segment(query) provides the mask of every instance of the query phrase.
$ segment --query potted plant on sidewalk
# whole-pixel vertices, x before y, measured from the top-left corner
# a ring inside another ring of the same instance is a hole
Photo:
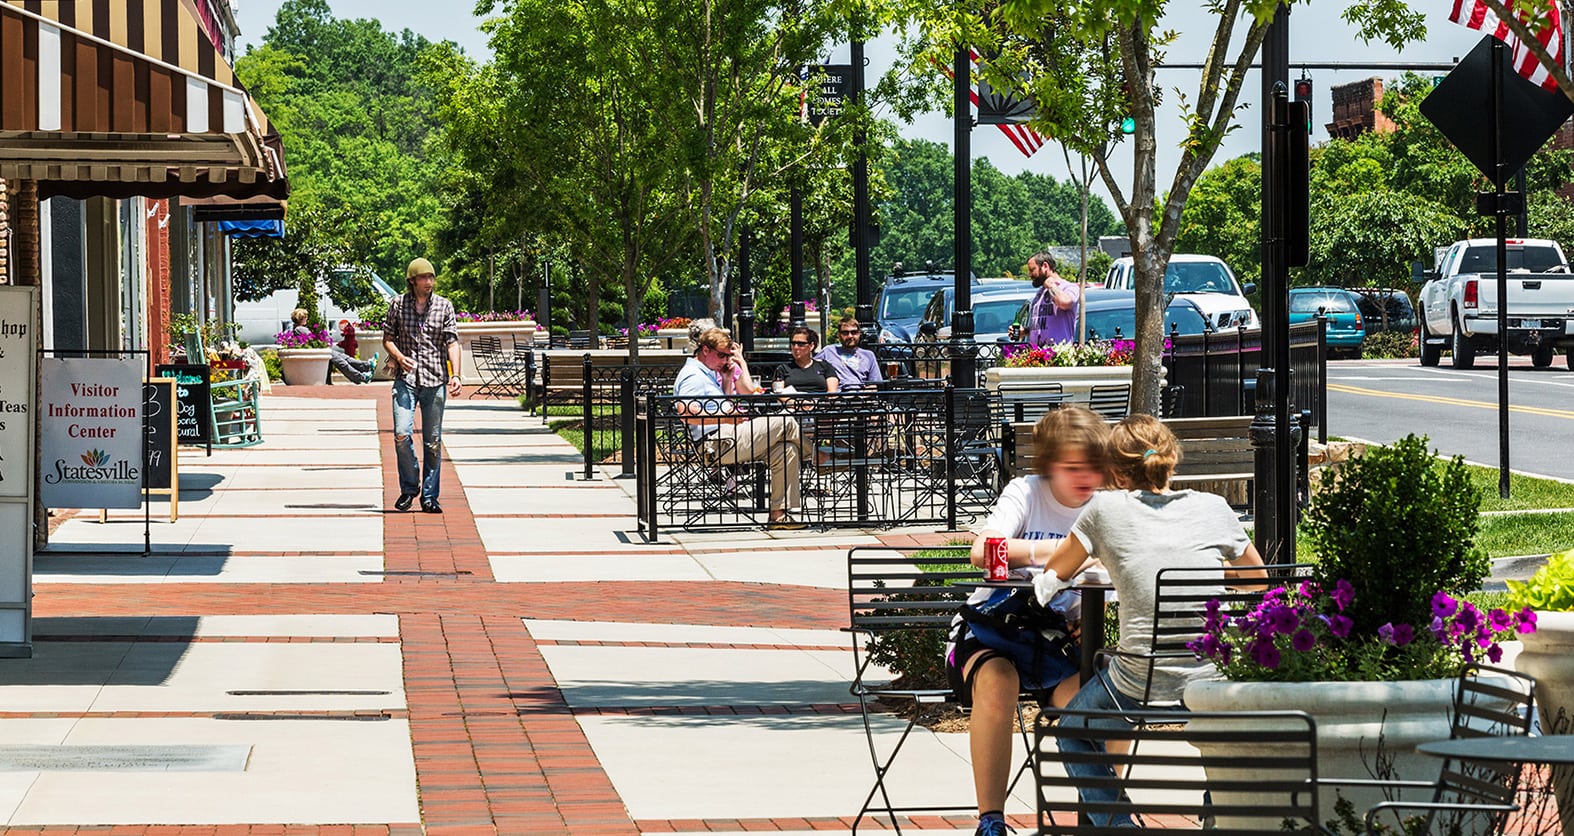
[[[1091,388],[1096,385],[1130,385],[1135,344],[1132,340],[1094,340],[1080,344],[1066,342],[1040,346],[1023,345],[1006,347],[1000,364],[985,370],[985,387],[993,391],[1005,384],[1057,382],[1061,384],[1062,392],[1073,400],[1086,401]]]
[[[1411,435],[1387,447],[1373,447],[1343,465],[1313,498],[1302,522],[1302,534],[1318,557],[1310,579],[1268,591],[1258,608],[1244,613],[1208,612],[1205,632],[1191,644],[1195,653],[1216,663],[1225,679],[1192,683],[1185,692],[1186,705],[1197,711],[1299,709],[1312,714],[1317,722],[1320,776],[1347,778],[1370,778],[1378,756],[1391,761],[1395,779],[1435,779],[1441,762],[1414,753],[1416,743],[1447,738],[1455,679],[1468,661],[1499,662],[1502,640],[1536,630],[1536,615],[1528,610],[1482,612],[1462,597],[1479,588],[1489,569],[1487,557],[1476,545],[1479,499],[1461,457],[1441,462],[1428,450],[1426,439]],[[1340,790],[1360,811],[1382,799],[1379,792]],[[1337,796],[1327,792],[1322,800],[1326,822]]]
[[[1528,581],[1507,581],[1510,606],[1532,608],[1536,614],[1536,632],[1523,637],[1523,649],[1516,661],[1516,668],[1537,680],[1537,701],[1543,733],[1574,733],[1574,549],[1553,555]],[[1574,769],[1553,770],[1553,783],[1560,799],[1574,798]],[[1574,805],[1560,804],[1559,811],[1564,833],[1574,833]]]
[[[310,325],[308,333],[298,333],[293,329],[280,332],[275,335],[282,375],[286,385],[312,385],[326,382],[329,364],[332,354],[330,337],[321,325]]]

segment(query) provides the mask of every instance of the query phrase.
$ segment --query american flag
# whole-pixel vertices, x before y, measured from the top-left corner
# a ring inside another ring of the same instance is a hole
[[[1024,156],[1030,157],[1046,143],[1045,138],[1031,127],[1019,122],[1005,122],[994,124]],[[969,93],[971,102],[975,111],[981,103],[978,84],[972,84]],[[979,53],[970,49],[970,59],[973,67],[976,71],[979,66]],[[943,65],[942,68],[948,77],[954,77],[951,68]],[[1018,107],[1026,114],[1031,114],[1032,110],[1030,105]]]
[[[1483,0],[1454,0],[1450,20],[1467,27],[1483,31],[1499,39],[1512,49],[1512,63],[1520,75],[1546,89],[1554,91],[1558,89],[1557,83],[1537,58],[1489,8]],[[1504,0],[1508,9],[1520,12],[1521,19],[1559,65],[1564,61],[1561,16],[1558,0],[1522,0],[1517,10],[1514,0]]]

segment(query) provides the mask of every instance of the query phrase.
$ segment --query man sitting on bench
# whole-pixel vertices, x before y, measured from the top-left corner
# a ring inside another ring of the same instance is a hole
[[[763,416],[750,419],[741,405],[728,398],[737,394],[734,373],[733,345],[726,331],[713,327],[700,335],[694,356],[688,359],[676,378],[673,394],[700,399],[679,402],[678,409],[686,422],[691,436],[701,448],[709,461],[718,465],[763,460],[768,468],[770,483],[770,528],[802,528],[788,512],[799,507],[800,455],[800,432],[797,422],[790,416]]]

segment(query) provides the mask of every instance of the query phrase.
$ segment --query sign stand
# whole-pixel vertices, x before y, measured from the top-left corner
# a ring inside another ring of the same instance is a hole
[[[151,507],[149,496],[146,464],[148,459],[149,421],[148,410],[144,407],[140,412],[142,432],[139,441],[139,459],[142,463],[142,506],[144,513],[143,526],[144,546],[141,551],[93,551],[94,554],[125,555],[136,554],[147,556],[151,554]],[[149,360],[149,351],[142,349],[114,349],[92,350],[46,349],[37,350],[38,357],[50,356],[68,358],[110,358],[141,357],[143,370],[147,368]],[[58,550],[46,549],[51,554],[69,553],[69,550]],[[101,510],[99,522],[107,522],[107,514]]]
[[[176,450],[175,380],[170,378],[155,378],[143,380],[143,410],[145,422],[144,499],[150,504],[149,498],[156,493],[169,496],[169,523],[175,523],[179,517],[179,465]],[[99,509],[99,523],[108,523],[107,509]]]

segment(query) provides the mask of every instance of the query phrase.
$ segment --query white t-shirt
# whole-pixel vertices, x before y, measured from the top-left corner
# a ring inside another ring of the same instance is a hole
[[[987,520],[974,533],[990,530],[1000,532],[1008,538],[1042,541],[1036,548],[1036,557],[1041,564],[1055,551],[1060,541],[1069,535],[1082,509],[1064,505],[1055,499],[1043,477],[1032,475],[1013,479],[1001,492]],[[1051,602],[1051,606],[1075,619],[1080,599],[1078,592],[1063,591]],[[1042,572],[1041,567],[1017,567],[1010,572],[1014,578],[1031,579]],[[986,602],[996,590],[981,588],[969,595],[968,603],[976,605]],[[948,643],[947,654],[952,651]]]

